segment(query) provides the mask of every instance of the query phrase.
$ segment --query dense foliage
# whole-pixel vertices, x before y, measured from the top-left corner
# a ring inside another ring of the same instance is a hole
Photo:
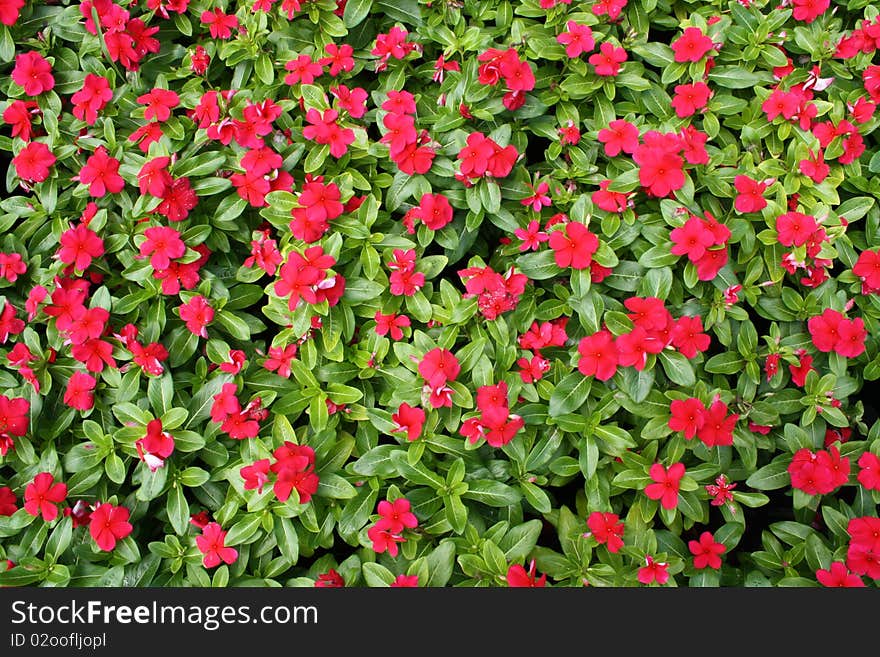
[[[880,579],[880,425],[875,408],[880,310],[880,152],[875,135],[880,88],[880,11],[867,0],[701,1],[553,0],[146,0],[117,5],[111,0],[0,1],[0,149],[8,156],[0,226],[0,553],[8,562],[0,586],[108,586],[875,586]]]

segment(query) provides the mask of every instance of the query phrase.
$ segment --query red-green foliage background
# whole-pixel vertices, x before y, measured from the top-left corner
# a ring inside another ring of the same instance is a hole
[[[0,148],[10,159],[0,209],[0,367],[0,503],[0,556],[10,561],[0,585],[239,586],[388,585],[408,574],[421,586],[502,586],[534,582],[557,586],[635,586],[655,572],[667,586],[817,586],[829,583],[877,585],[880,544],[864,537],[878,516],[876,380],[880,373],[876,260],[880,155],[876,138],[878,11],[868,2],[677,2],[330,0],[151,0],[123,4],[0,0]],[[579,344],[601,331],[639,352],[633,297],[659,299],[661,321],[700,317],[693,351],[677,341],[616,365],[613,376],[588,375]],[[460,153],[474,132],[516,149],[512,170],[462,180]],[[479,432],[478,390],[503,382],[507,386],[511,435],[493,446]],[[333,257],[304,286],[306,300],[290,311],[284,279],[302,275],[263,263],[275,251],[289,264],[317,245]],[[436,348],[452,351],[461,369],[448,383],[449,406],[432,402],[418,365]],[[720,268],[704,270],[672,250],[678,230],[694,216],[699,242],[711,224]],[[670,427],[673,401],[694,398],[720,422],[717,443]],[[311,479],[284,501],[273,469],[262,487],[246,487],[242,467],[279,461],[286,441],[293,473]],[[65,484],[54,520],[23,507],[39,472]],[[579,222],[593,234],[572,250],[582,261],[560,260],[561,235],[520,249],[531,221],[535,232],[556,234]],[[381,501],[407,499],[418,525],[394,528],[377,544]],[[646,493],[659,464],[686,468],[669,506]],[[599,133],[623,118],[646,150],[610,154]],[[226,563],[211,562],[196,539],[210,520],[225,531]],[[108,503],[129,510],[109,541],[89,516]],[[316,218],[316,177],[336,187],[342,212]],[[512,275],[478,300],[462,269]],[[425,412],[424,426],[410,441],[393,417],[404,403]],[[431,230],[425,194],[443,195],[451,206],[451,222]],[[610,512],[622,523],[622,548],[586,519]],[[412,93],[414,106],[400,100],[403,127],[390,129],[386,103],[394,90]],[[377,312],[408,316],[401,335],[377,333]],[[712,42],[683,62],[680,39],[696,30]],[[148,423],[156,440],[173,440],[173,451],[146,463]],[[101,243],[90,256],[64,244],[77,230]],[[832,325],[850,337],[845,347],[812,319],[830,308]],[[83,101],[86,75],[103,77],[108,91]],[[567,36],[589,26],[592,44],[566,52]],[[49,63],[53,85],[28,68],[32,51]],[[409,250],[422,277],[388,268]],[[705,531],[721,560],[694,559]],[[159,244],[158,226],[176,230],[184,247]],[[743,207],[738,175],[761,184]],[[521,338],[548,321],[565,335]],[[120,190],[115,189],[103,155],[119,161]],[[34,143],[48,171],[19,154]],[[693,83],[696,95],[689,110],[678,86]],[[650,166],[658,179],[676,178],[667,190],[645,179]],[[149,249],[169,251],[176,277]],[[164,345],[168,357],[150,360],[149,344]],[[336,66],[321,60],[347,44]],[[626,52],[619,69],[602,57]],[[110,191],[91,182],[96,165]],[[338,86],[365,92],[349,102]],[[310,215],[295,229],[297,209]]]

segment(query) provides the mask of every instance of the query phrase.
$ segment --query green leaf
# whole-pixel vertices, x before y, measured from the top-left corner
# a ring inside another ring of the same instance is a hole
[[[526,559],[537,543],[543,527],[541,520],[533,519],[512,528],[499,543],[499,548],[504,551],[504,556],[508,562],[517,562]]]
[[[299,538],[295,527],[292,520],[288,518],[283,518],[275,517],[274,532],[277,544],[282,555],[291,565],[296,564],[299,558]]]
[[[519,502],[522,496],[518,490],[501,482],[492,480],[476,480],[468,482],[468,490],[462,494],[463,498],[479,502],[494,507],[505,507]]]
[[[231,526],[226,535],[225,542],[226,546],[234,546],[250,542],[260,529],[261,521],[261,515],[254,513],[246,515],[240,520]]]
[[[689,388],[695,385],[696,381],[696,377],[693,367],[688,359],[681,353],[664,350],[658,355],[664,370],[669,380],[681,386]]]
[[[421,26],[423,23],[420,4],[417,0],[375,0],[374,5],[378,13],[393,21],[398,21],[415,26]]]
[[[709,80],[722,87],[733,89],[743,89],[752,88],[759,85],[767,80],[769,76],[761,75],[752,72],[738,66],[726,65],[719,65],[712,68],[709,73]]]
[[[787,470],[790,459],[786,459],[776,460],[762,467],[750,475],[746,481],[746,485],[753,489],[762,490],[773,490],[785,487],[790,485],[791,479]]]
[[[592,383],[591,379],[578,372],[572,372],[563,378],[554,389],[549,401],[549,413],[552,418],[569,413],[581,407],[589,395]]]
[[[346,27],[350,29],[358,25],[369,15],[373,0],[350,0],[346,3],[343,15],[343,22]]]
[[[190,510],[181,486],[176,484],[169,490],[166,501],[166,509],[169,520],[175,533],[179,536],[185,535],[188,531],[189,523]]]

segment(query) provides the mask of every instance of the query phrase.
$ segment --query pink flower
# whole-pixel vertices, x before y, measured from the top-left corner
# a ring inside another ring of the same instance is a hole
[[[712,533],[707,531],[703,531],[698,540],[689,540],[688,545],[689,551],[694,555],[693,562],[694,568],[699,569],[711,568],[717,570],[721,568],[722,562],[720,556],[727,550],[723,544],[716,542]]]
[[[99,503],[90,515],[89,526],[89,532],[99,548],[104,551],[113,551],[118,541],[123,539],[132,533],[133,527],[129,520],[130,512],[128,508],[107,503]]]
[[[43,182],[49,178],[51,168],[55,163],[57,159],[46,144],[32,141],[23,147],[16,156],[12,158],[12,163],[19,178],[25,181],[34,183]]]
[[[104,146],[99,146],[80,171],[78,177],[79,182],[89,185],[89,194],[94,197],[103,197],[108,193],[115,194],[120,192],[125,186],[125,182],[118,172],[120,164],[119,160],[111,157]]]
[[[402,402],[397,411],[392,414],[392,420],[396,426],[393,432],[405,431],[409,441],[415,441],[421,434],[426,417],[424,410],[418,407],[412,407],[407,402]]]
[[[63,397],[64,403],[72,408],[83,411],[91,409],[94,404],[94,389],[97,383],[96,379],[92,376],[84,372],[76,371],[71,376],[66,387],[65,392]]]
[[[575,58],[579,56],[584,52],[594,49],[595,43],[590,26],[579,24],[575,21],[569,20],[566,25],[567,31],[559,34],[556,38],[557,42],[565,46],[566,53],[569,58]]]
[[[433,348],[424,355],[418,366],[419,373],[432,389],[442,388],[448,381],[454,381],[460,372],[461,368],[457,358],[448,350],[440,348]]]
[[[669,580],[668,563],[664,562],[657,562],[651,555],[646,555],[645,560],[645,566],[640,567],[637,574],[638,580],[642,584],[647,585],[655,583],[662,585],[666,584]]]
[[[588,58],[589,63],[593,65],[596,75],[605,77],[608,76],[617,76],[621,68],[621,64],[627,60],[628,56],[625,49],[606,41],[600,45],[599,52],[592,55]]]
[[[676,115],[682,118],[690,116],[705,108],[711,95],[711,91],[705,83],[701,82],[677,85],[675,88],[675,94],[671,104],[676,111]]]
[[[699,61],[715,47],[712,40],[702,32],[700,28],[696,27],[689,27],[684,30],[682,35],[672,42],[671,46],[674,52],[674,60],[681,63],[686,62],[695,62]]]
[[[67,495],[67,484],[60,482],[55,482],[53,475],[48,472],[41,472],[35,476],[32,482],[25,487],[24,500],[24,508],[30,515],[41,516],[45,522],[50,522],[58,516],[58,508],[56,504],[63,503]]]
[[[203,555],[203,565],[207,568],[212,568],[217,566],[222,562],[228,564],[232,564],[237,560],[238,552],[235,548],[225,546],[225,540],[227,532],[222,530],[221,526],[216,522],[209,522],[202,530],[202,534],[195,537],[196,544],[198,548]]]
[[[571,267],[573,269],[588,269],[591,263],[593,254],[598,250],[599,244],[598,237],[583,224],[574,220],[565,224],[563,228],[550,233],[549,245],[553,249],[555,262],[561,268]]]
[[[15,65],[11,74],[12,81],[24,89],[24,93],[28,96],[37,96],[54,88],[55,82],[52,72],[52,65],[41,55],[35,51],[29,51],[15,55]]]
[[[678,461],[668,468],[659,463],[654,463],[649,470],[649,474],[654,483],[648,485],[645,489],[645,494],[651,499],[660,501],[663,508],[672,509],[677,507],[680,481],[685,474],[685,465]]]
[[[141,245],[139,250],[142,257],[150,256],[150,263],[154,270],[168,269],[172,260],[182,257],[186,251],[186,246],[180,237],[180,233],[171,227],[148,227],[143,234],[147,238]]]
[[[185,323],[188,330],[195,335],[205,338],[208,337],[206,326],[212,322],[214,318],[214,311],[204,296],[196,295],[188,302],[181,305],[179,309],[180,317]]]

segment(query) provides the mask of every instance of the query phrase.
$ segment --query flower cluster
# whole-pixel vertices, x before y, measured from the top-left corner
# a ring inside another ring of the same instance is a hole
[[[497,384],[481,386],[477,391],[477,408],[480,413],[478,417],[469,418],[462,423],[459,433],[467,438],[473,445],[483,437],[489,445],[495,447],[500,447],[510,442],[524,426],[523,418],[510,412],[507,384],[503,380]]]
[[[411,504],[407,498],[399,498],[392,501],[379,501],[377,508],[379,518],[367,529],[367,535],[372,544],[372,548],[377,554],[386,552],[392,557],[397,557],[399,550],[398,544],[407,541],[403,535],[404,531],[415,529],[418,525],[418,519],[411,510]]]
[[[831,446],[826,450],[819,450],[815,451],[805,448],[799,449],[794,455],[787,469],[791,479],[791,486],[810,495],[824,495],[832,492],[848,482],[850,473],[850,460],[846,457],[841,457],[839,449],[835,446]]]
[[[244,490],[256,490],[261,495],[265,484],[274,478],[273,493],[279,501],[286,502],[295,489],[300,504],[307,504],[318,490],[319,478],[315,471],[315,452],[311,446],[295,444],[289,441],[285,442],[273,451],[273,459],[261,459],[240,469],[239,473],[244,482]]]

